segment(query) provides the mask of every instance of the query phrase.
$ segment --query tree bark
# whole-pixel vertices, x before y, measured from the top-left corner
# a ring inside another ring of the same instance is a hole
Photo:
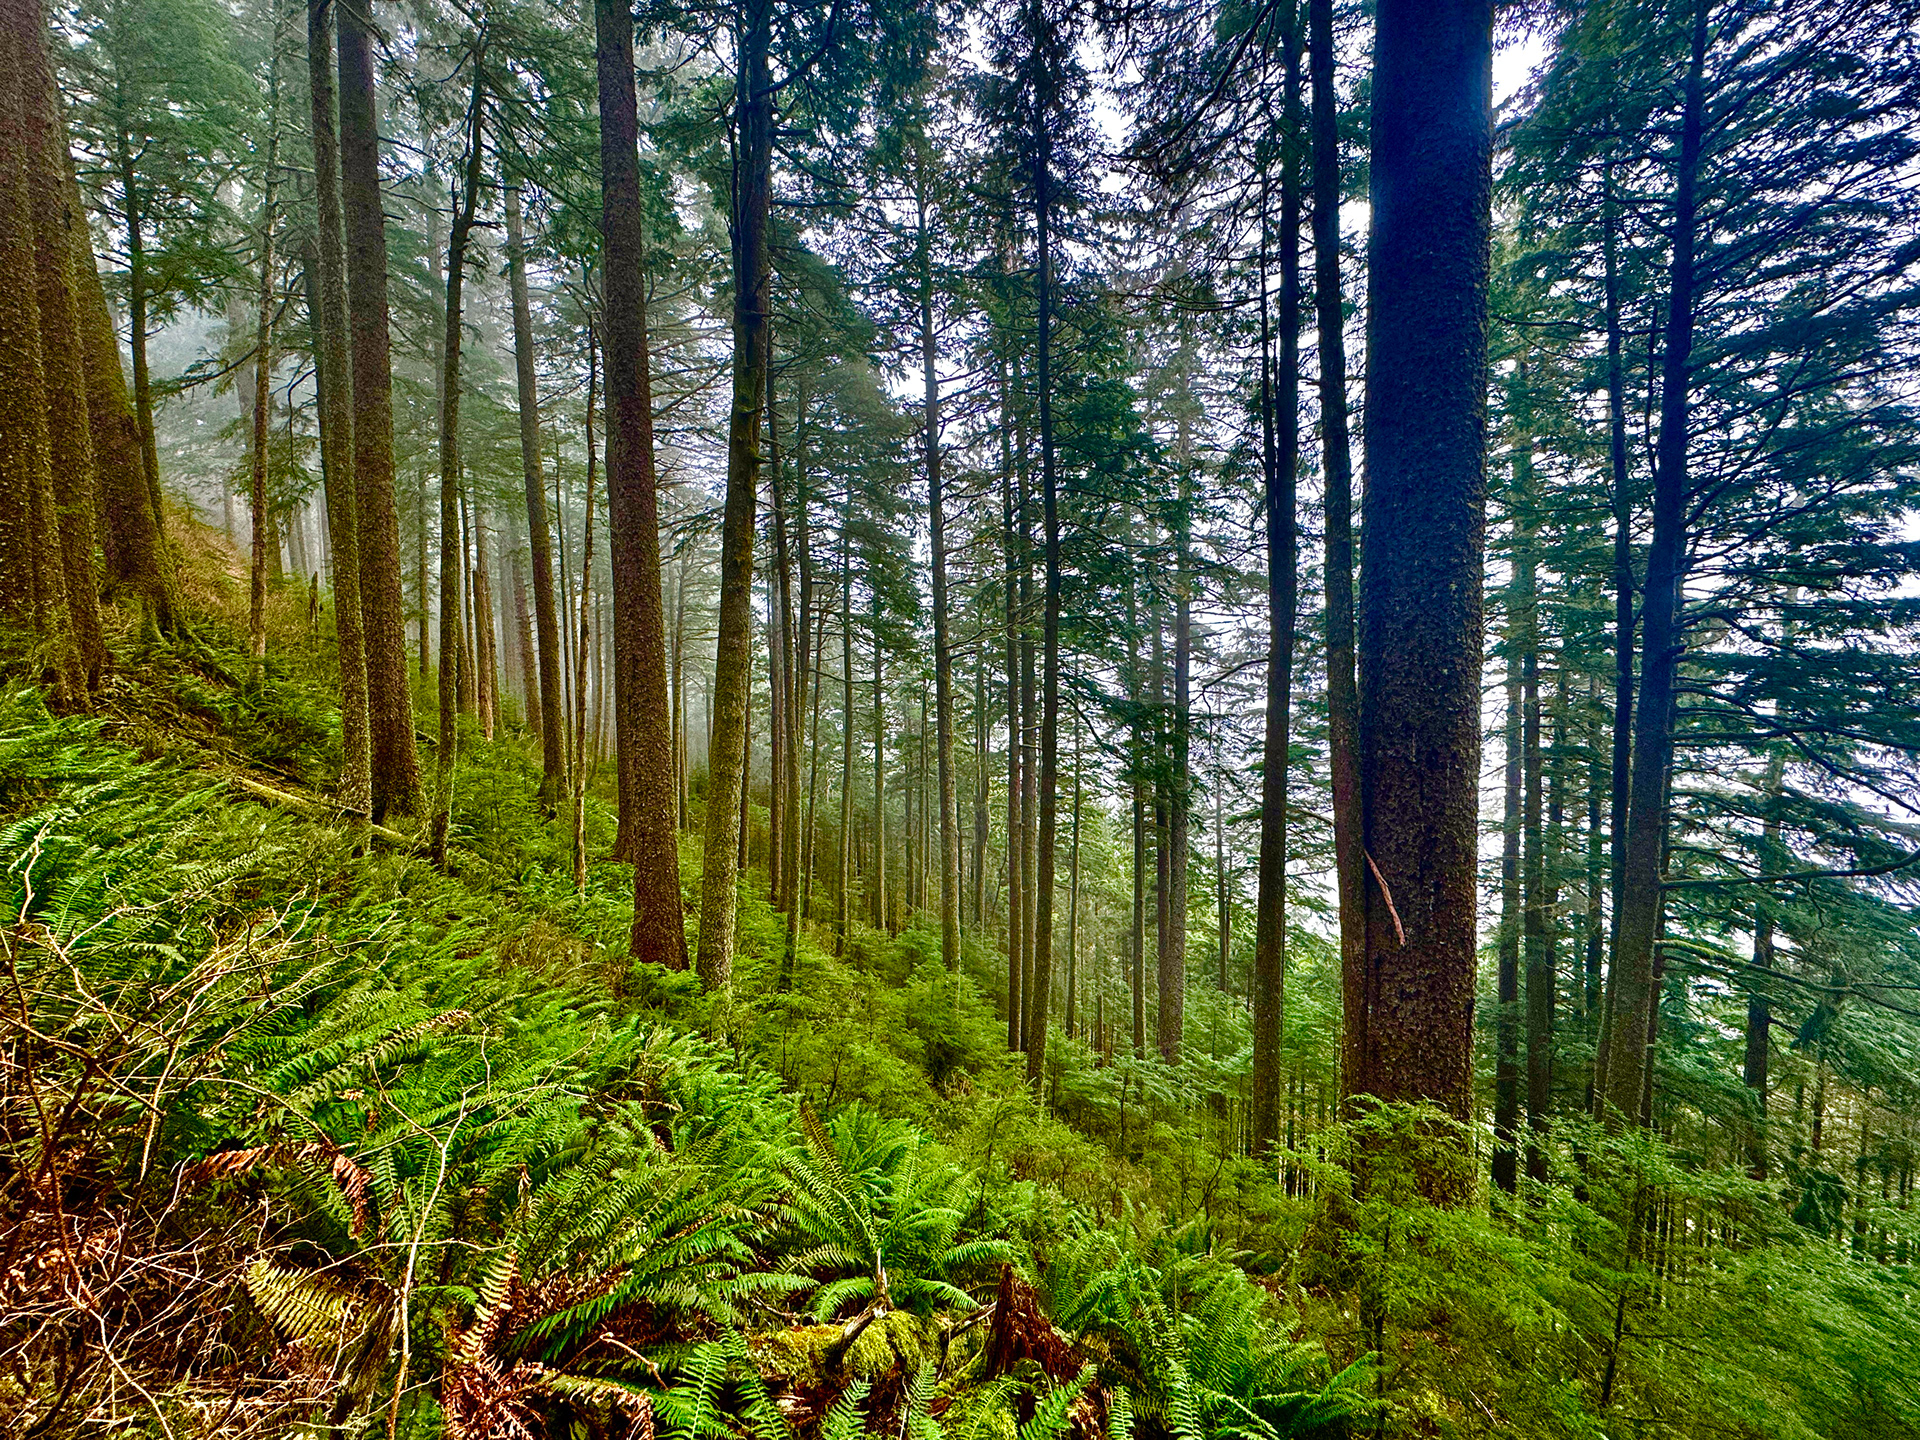
[[[588,327],[588,385],[585,411],[586,489],[580,569],[578,627],[574,653],[574,673],[586,674],[592,641],[591,624],[594,612],[591,582],[594,514],[597,502],[596,487],[598,465],[594,429],[598,364],[594,332]],[[576,685],[565,769],[569,776],[569,801],[573,884],[577,893],[584,893],[587,875],[585,815],[584,799],[588,769],[587,746],[586,686]],[[684,969],[684,950],[677,968]],[[616,746],[620,738],[616,721]]]
[[[606,333],[607,463],[614,642],[615,738],[621,790],[633,794],[625,852],[634,864],[634,917],[630,947],[635,960],[683,971],[687,962],[673,795],[653,426],[645,285],[645,247],[639,186],[637,100],[631,13],[620,0],[595,0],[603,194],[604,304]],[[709,790],[709,823],[733,814],[732,797]],[[725,940],[730,948],[732,875],[728,875]],[[726,975],[706,967],[701,974],[710,986],[725,983]],[[701,953],[723,937],[709,935],[710,922],[702,928]],[[713,847],[708,845],[708,866],[717,863]],[[752,495],[746,496],[750,532]],[[730,844],[719,860],[733,856]]]
[[[68,190],[70,154],[44,19],[39,7],[12,0],[7,23],[19,40],[17,71],[28,166],[27,188],[35,234],[33,269],[39,312],[39,344],[47,428],[49,474],[49,580],[58,570],[58,611],[50,615],[46,633],[56,642],[50,654],[71,704],[83,707],[100,685],[108,660],[98,608],[98,583],[95,557],[98,510],[79,297],[75,282],[77,259],[74,234],[87,235],[84,213]]]
[[[1518,1035],[1517,1017],[1523,898],[1521,875],[1524,700],[1518,652],[1525,641],[1515,613],[1510,613],[1506,665],[1504,804],[1496,986],[1494,1144],[1491,1160],[1491,1183],[1510,1195],[1517,1190],[1517,1139],[1519,1104]]]
[[[961,852],[953,755],[954,712],[941,439],[941,419],[928,196],[932,161],[923,141],[916,155],[916,199],[918,224],[920,327],[923,393],[923,426],[928,493],[932,576],[933,631],[941,941],[942,966],[958,975],[960,955],[960,862]]]
[[[274,234],[279,134],[279,23],[275,21],[269,66],[267,136],[258,249],[257,323],[253,368],[253,396],[249,475],[251,561],[249,579],[249,651],[257,666],[266,654],[265,609],[268,565],[269,505],[267,490],[272,399],[271,382],[272,359]]]
[[[1001,401],[1002,427],[1002,528],[1006,702],[1008,725],[1006,832],[1008,1001],[1008,1046],[1017,1052],[1025,1049],[1025,923],[1027,915],[1023,808],[1021,696],[1018,635],[1019,631],[1018,548],[1016,542],[1014,490],[1013,427],[1011,387],[1003,369]]]
[[[506,215],[518,410],[531,568],[533,612],[538,668],[538,705],[529,696],[529,726],[542,738],[542,776],[539,801],[551,811],[567,784],[561,702],[558,617],[555,604],[552,544],[540,457],[539,409],[533,350],[520,188],[510,184],[506,191]]]
[[[338,792],[339,804],[361,825],[371,819],[370,756],[367,670],[360,589],[360,549],[354,476],[353,410],[345,248],[340,191],[340,165],[329,0],[308,0],[308,39],[311,127],[316,199],[315,281],[310,290],[310,325],[314,338],[328,540],[332,556],[343,753]]]
[[[40,680],[55,707],[80,708],[86,700],[86,680],[70,618],[56,466],[93,463],[86,442],[84,407],[73,405],[79,355],[71,322],[71,293],[60,296],[61,279],[71,276],[71,245],[64,234],[48,235],[48,95],[36,80],[47,41],[39,11],[12,0],[0,13],[0,506],[0,623],[38,641]]]
[[[1058,795],[1058,741],[1060,700],[1061,545],[1051,387],[1053,305],[1051,183],[1052,139],[1045,107],[1035,102],[1035,217],[1037,237],[1037,302],[1036,371],[1038,422],[1040,435],[1044,557],[1037,837],[1032,981],[1027,1041],[1027,1079],[1037,1090],[1043,1077],[1051,990]]]
[[[696,969],[707,990],[726,989],[732,973],[741,804],[745,789],[747,707],[751,651],[754,516],[761,463],[760,423],[769,359],[770,279],[768,229],[770,219],[774,92],[770,71],[771,0],[744,0],[739,17],[739,65],[735,91],[739,157],[733,197],[734,356],[726,496],[723,518],[713,736],[710,752],[700,934]]]
[[[1368,890],[1364,994],[1351,1090],[1387,1101],[1429,1101],[1463,1121],[1470,1108],[1475,946],[1491,147],[1491,7],[1487,0],[1382,0],[1378,10],[1373,79],[1369,333],[1367,542],[1360,592],[1360,768],[1364,858],[1377,876]],[[1464,1185],[1457,1168],[1440,1167],[1424,1181],[1435,1196],[1456,1198]]]
[[[1564,663],[1557,674],[1552,712],[1552,732],[1543,751],[1538,675],[1540,638],[1536,611],[1531,651],[1533,678],[1527,721],[1527,808],[1531,819],[1525,868],[1528,880],[1526,971],[1526,1066],[1528,1141],[1525,1163],[1529,1179],[1539,1186],[1549,1181],[1548,1147],[1551,1103],[1556,976],[1556,917],[1560,858],[1558,852],[1564,806],[1566,765],[1561,759],[1566,707],[1566,676]],[[1549,750],[1554,761],[1543,827],[1541,815],[1541,790]]]
[[[459,410],[463,329],[463,295],[468,241],[474,223],[483,161],[484,69],[476,56],[475,80],[467,117],[467,148],[462,197],[451,227],[447,256],[439,427],[440,511],[440,587],[439,708],[435,782],[430,845],[435,865],[446,867],[462,673],[460,634],[463,624],[464,532],[460,502]]]
[[[408,678],[397,515],[395,505],[386,233],[379,173],[379,142],[371,36],[366,16],[352,5],[337,10],[341,177],[352,363],[354,475],[370,726],[372,820],[379,822],[390,813],[414,814],[422,801]]]
[[[1267,577],[1270,646],[1268,655],[1253,994],[1252,1146],[1262,1159],[1279,1142],[1286,950],[1288,835],[1287,787],[1291,737],[1291,688],[1298,603],[1296,499],[1299,446],[1299,338],[1302,303],[1299,280],[1301,148],[1298,142],[1300,67],[1293,6],[1282,29],[1284,113],[1280,229],[1279,357],[1274,366],[1267,322],[1267,276],[1263,243],[1260,296],[1266,485]]]

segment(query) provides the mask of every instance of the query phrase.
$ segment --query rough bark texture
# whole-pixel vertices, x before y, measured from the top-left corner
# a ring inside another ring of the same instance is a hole
[[[723,517],[719,607],[699,949],[696,966],[703,984],[712,991],[730,984],[733,952],[741,801],[745,782],[754,520],[760,465],[760,419],[767,374],[770,303],[768,236],[771,194],[771,158],[775,101],[769,66],[771,0],[746,0],[740,12],[740,55],[736,102],[739,156],[733,200],[734,349],[726,499]]]
[[[346,239],[349,327],[352,351],[354,477],[369,704],[372,814],[376,822],[390,813],[414,813],[421,798],[408,677],[398,526],[395,504],[386,238],[379,174],[379,145],[371,37],[364,14],[348,3],[338,10],[341,188]]]
[[[528,723],[542,738],[541,802],[552,807],[565,787],[565,757],[562,726],[558,619],[555,603],[551,538],[540,460],[540,431],[519,187],[508,186],[506,211],[519,423],[531,561],[532,603],[538,663],[538,707],[529,702]]]
[[[308,35],[311,129],[314,160],[317,232],[309,294],[315,349],[328,540],[333,562],[333,584],[339,664],[343,755],[338,798],[343,808],[364,820],[371,812],[367,677],[360,589],[360,552],[353,466],[353,417],[345,253],[340,194],[339,149],[328,0],[309,0]]]
[[[73,261],[86,370],[88,419],[105,563],[103,598],[113,600],[123,593],[137,595],[157,629],[164,634],[174,633],[176,623],[173,578],[147,488],[138,426],[127,389],[117,334],[92,250],[89,230],[84,223],[72,227]],[[70,209],[83,217],[84,208],[69,156],[66,187]]]
[[[56,704],[72,701],[73,666],[61,663],[69,641],[60,623],[64,618],[64,578],[54,525],[46,392],[41,343],[41,312],[36,277],[31,144],[28,113],[33,101],[25,81],[38,26],[29,27],[16,2],[0,12],[0,624],[38,644],[41,676]]]
[[[1685,504],[1688,487],[1689,366],[1693,335],[1696,182],[1701,150],[1703,73],[1707,31],[1708,0],[1697,0],[1681,125],[1671,243],[1670,288],[1661,389],[1661,415],[1641,635],[1640,691],[1636,708],[1616,953],[1609,980],[1605,1038],[1596,1089],[1601,1116],[1611,1124],[1642,1121],[1650,1080],[1657,997],[1656,955],[1662,923],[1662,889],[1668,774],[1677,666],[1685,642],[1680,607],[1687,546]]]
[[[1490,210],[1491,10],[1488,0],[1383,0],[1378,9],[1373,80],[1369,334],[1367,541],[1360,586],[1360,770],[1364,849],[1374,881],[1368,888],[1365,965],[1349,1089],[1387,1101],[1431,1101],[1463,1121],[1469,1112],[1475,961],[1477,803],[1485,484],[1485,401]],[[1455,1193],[1458,1180],[1434,1176],[1427,1181],[1437,1193]]]
[[[75,233],[87,235],[84,213],[70,195],[67,180],[70,154],[41,11],[29,0],[6,0],[10,13],[7,23],[21,34],[20,78],[29,167],[28,183],[35,233],[34,275],[38,293],[42,374],[47,412],[50,488],[64,608],[53,630],[66,638],[58,653],[76,705],[98,687],[108,661],[98,609],[98,580],[95,560],[97,517],[84,355],[75,278]]]
[[[615,731],[622,789],[632,788],[631,827],[624,846],[634,866],[634,916],[630,950],[636,960],[678,970],[687,964],[676,833],[650,382],[645,285],[645,245],[639,183],[637,102],[631,14],[618,0],[596,0],[605,260],[607,463],[614,626]]]

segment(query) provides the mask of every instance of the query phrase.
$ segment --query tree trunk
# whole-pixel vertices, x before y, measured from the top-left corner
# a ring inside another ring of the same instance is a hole
[[[851,540],[852,490],[850,486],[845,499],[841,529],[841,604],[840,611],[841,657],[842,761],[839,826],[839,877],[836,925],[836,954],[843,957],[848,950],[852,912],[853,820],[852,798],[855,726],[852,659],[853,650],[851,620],[852,579]]]
[[[1140,716],[1142,692],[1138,612],[1135,581],[1130,576],[1127,591],[1127,662],[1125,681],[1135,714],[1129,738],[1132,815],[1132,905],[1129,958],[1129,977],[1133,1049],[1136,1056],[1146,1055],[1145,997],[1147,764],[1144,725]]]
[[[88,424],[102,524],[100,536],[106,564],[104,598],[114,599],[123,589],[139,596],[154,627],[164,635],[176,632],[176,606],[172,570],[165,553],[147,484],[139,430],[127,388],[115,327],[92,249],[90,230],[84,222],[68,227],[74,248],[73,266],[86,371]],[[84,217],[85,209],[68,151],[65,158],[67,206],[74,215]]]
[[[1609,981],[1606,1031],[1597,1101],[1608,1124],[1640,1121],[1651,1072],[1653,1023],[1657,1002],[1655,963],[1662,919],[1662,877],[1672,717],[1678,664],[1685,642],[1680,606],[1687,547],[1685,504],[1688,486],[1690,352],[1692,348],[1696,188],[1700,158],[1708,0],[1697,0],[1683,106],[1671,248],[1670,299],[1661,384],[1661,420],[1654,485],[1653,523],[1643,604],[1640,691],[1635,717],[1626,842],[1616,953]]]
[[[941,442],[941,418],[927,193],[931,157],[925,152],[924,143],[916,156],[916,194],[920,272],[920,331],[923,389],[923,421],[931,545],[935,706],[941,941],[942,966],[958,975],[960,955],[960,840],[953,756],[954,711]]]
[[[1775,962],[1775,926],[1772,897],[1762,888],[1755,899],[1752,968],[1758,983],[1749,987],[1744,1041],[1743,1082],[1752,1091],[1759,1122],[1752,1127],[1748,1146],[1750,1167],[1757,1178],[1765,1178],[1768,1166],[1765,1126],[1769,1080],[1771,1013],[1765,985]],[[1781,823],[1770,813],[1762,822],[1761,870],[1775,869]],[[1778,751],[1769,758],[1763,789],[1770,806],[1780,795],[1785,773],[1785,752]]]
[[[1526,1064],[1528,1139],[1526,1162],[1528,1178],[1541,1186],[1549,1180],[1548,1141],[1550,1120],[1556,977],[1555,936],[1559,864],[1558,846],[1563,816],[1566,766],[1561,760],[1566,704],[1566,675],[1563,663],[1556,678],[1549,749],[1554,762],[1544,827],[1541,822],[1541,790],[1547,754],[1543,751],[1538,679],[1539,631],[1537,612],[1531,635],[1532,684],[1527,703],[1526,807],[1529,817],[1525,868],[1528,884],[1526,951]]]
[[[1366,953],[1366,881],[1357,768],[1358,696],[1355,675],[1352,497],[1343,300],[1340,277],[1340,171],[1332,0],[1309,0],[1315,298],[1324,489],[1324,586],[1329,760],[1344,1013],[1349,1017],[1342,1034],[1341,1070],[1348,1078],[1360,1072],[1358,1039],[1364,1032]]]
[[[62,338],[62,303],[49,285],[59,275],[42,264],[53,257],[37,213],[47,191],[42,163],[45,97],[33,80],[43,42],[41,15],[13,1],[0,15],[0,508],[0,617],[12,630],[33,632],[42,643],[44,667],[38,677],[56,706],[77,707],[85,701],[85,686],[68,618],[67,580],[58,527],[54,464],[84,458],[73,451],[73,436],[60,433],[74,420],[62,372],[62,349],[74,360],[73,335]]]
[[[26,185],[35,233],[33,264],[39,315],[38,337],[46,411],[49,472],[49,580],[58,570],[58,610],[50,614],[47,632],[55,641],[53,659],[70,703],[81,707],[98,688],[109,660],[101,627],[95,561],[98,509],[77,267],[94,268],[89,250],[81,261],[73,237],[88,235],[84,212],[69,185],[70,151],[42,11],[14,0],[16,8],[5,23],[17,33],[16,68],[28,165]]]
[[[476,56],[474,86],[467,117],[467,149],[463,193],[451,227],[447,256],[439,444],[441,545],[440,576],[439,715],[431,841],[434,864],[446,867],[461,681],[465,671],[459,649],[463,621],[462,587],[465,543],[460,503],[459,409],[464,281],[467,243],[474,223],[483,159],[484,69]]]
[[[315,186],[317,279],[310,293],[310,327],[313,331],[329,549],[333,558],[333,585],[339,666],[343,758],[337,797],[341,807],[363,824],[371,812],[368,683],[360,587],[361,563],[354,474],[353,405],[345,246],[342,218],[332,41],[328,23],[332,0],[309,0],[308,37],[311,125]]]
[[[1002,538],[1005,611],[1004,640],[1006,674],[1006,708],[1008,717],[1006,835],[1008,996],[1008,1045],[1019,1052],[1025,1048],[1025,961],[1026,879],[1023,867],[1025,855],[1023,815],[1021,697],[1018,634],[1019,630],[1018,559],[1015,523],[1011,389],[1003,371],[1001,400],[1002,428]]]
[[[1068,934],[1064,1032],[1069,1039],[1075,1038],[1078,1032],[1077,997],[1078,979],[1080,892],[1080,851],[1083,793],[1079,731],[1075,733],[1074,794],[1071,827]]]
[[[350,4],[338,8],[341,187],[346,237],[349,326],[352,347],[354,474],[370,721],[372,815],[376,823],[391,813],[414,814],[421,800],[408,678],[394,475],[386,235],[379,171],[379,142],[371,35],[367,15]]]
[[[262,199],[258,249],[257,322],[253,368],[253,394],[249,476],[251,559],[249,582],[249,652],[257,667],[266,655],[265,608],[267,583],[269,520],[267,488],[272,399],[271,382],[272,359],[275,196],[277,186],[280,22],[276,18],[270,47],[266,154],[262,180]]]
[[[1516,604],[1510,603],[1506,681],[1504,800],[1496,988],[1494,1146],[1491,1158],[1491,1184],[1510,1195],[1517,1190],[1517,1138],[1519,1107],[1518,1034],[1519,973],[1521,946],[1523,893],[1521,883],[1524,700],[1519,651],[1525,642]]]
[[[476,690],[483,737],[494,739],[499,722],[499,667],[493,587],[489,563],[489,547],[485,508],[477,491],[469,496],[473,535],[472,607],[474,615],[476,662]]]
[[[1051,986],[1056,856],[1060,688],[1061,550],[1051,388],[1051,358],[1053,314],[1051,192],[1051,134],[1043,105],[1035,104],[1035,216],[1037,236],[1037,400],[1040,437],[1044,559],[1037,837],[1033,952],[1026,1075],[1037,1090],[1043,1076]]]
[[[745,791],[747,706],[751,653],[754,515],[761,461],[759,432],[769,355],[770,281],[768,245],[775,96],[769,66],[772,0],[745,0],[739,16],[739,56],[735,106],[739,137],[733,209],[734,349],[726,499],[723,517],[713,735],[708,761],[708,794],[697,971],[707,990],[726,989],[732,972],[741,801]]]
[[[1284,112],[1280,231],[1279,357],[1275,367],[1268,326],[1264,196],[1260,287],[1263,423],[1265,446],[1269,637],[1253,992],[1252,1146],[1256,1157],[1264,1158],[1278,1142],[1286,959],[1288,833],[1287,787],[1291,738],[1291,690],[1296,623],[1298,550],[1296,500],[1299,449],[1300,213],[1302,156],[1297,142],[1300,82],[1299,43],[1291,6],[1280,39],[1284,50]]]
[[[1469,1113],[1474,986],[1490,196],[1491,7],[1486,0],[1383,0],[1378,9],[1373,84],[1369,330],[1367,545],[1360,592],[1360,765],[1363,847],[1377,882],[1368,888],[1365,991],[1350,1089],[1388,1101],[1430,1101],[1462,1121]],[[1434,1171],[1425,1180],[1431,1194],[1455,1199],[1467,1184],[1461,1173]]]
[[[561,713],[559,625],[555,604],[552,544],[540,460],[539,416],[519,186],[506,187],[506,215],[519,425],[531,564],[533,610],[538,662],[538,706],[529,695],[528,724],[540,737],[543,749],[539,801],[551,811],[566,786],[564,735]]]
[[[148,348],[149,273],[145,249],[146,216],[139,195],[134,143],[123,119],[116,136],[116,158],[123,199],[121,220],[127,248],[127,293],[129,338],[135,416],[139,430],[147,498],[157,526],[164,535],[164,511],[158,466]]]
[[[588,328],[588,385],[585,415],[586,463],[586,491],[580,571],[578,625],[573,672],[583,676],[587,672],[593,610],[591,582],[593,523],[596,501],[597,457],[593,425],[598,367],[594,333]],[[575,687],[566,768],[570,778],[569,801],[573,884],[577,893],[585,893],[587,869],[584,795],[588,771],[587,750],[586,687],[582,683]],[[676,968],[685,969],[684,940],[680,962]],[[616,724],[616,746],[620,739]]]
[[[509,570],[513,610],[512,650],[513,667],[517,672],[523,710],[523,727],[531,734],[543,740],[539,671],[532,610],[528,593],[526,567],[523,557],[527,549],[516,532],[517,526],[510,522],[508,534],[503,542],[503,565]]]
[[[878,596],[876,592],[872,614],[873,670],[872,675],[873,809],[873,860],[870,893],[872,923],[877,930],[892,933],[886,868],[887,860],[885,802],[884,708],[883,689],[884,646],[882,640]]]
[[[1611,940],[1616,959],[1624,879],[1632,746],[1634,695],[1635,580],[1632,553],[1632,507],[1629,480],[1617,247],[1618,217],[1613,195],[1612,162],[1603,167],[1604,280],[1610,460],[1610,495],[1614,527],[1612,553],[1613,562],[1615,675],[1610,800],[1610,894]],[[1596,1060],[1596,1074],[1604,1069],[1605,1029],[1603,1022]]]
[[[637,101],[631,16],[626,4],[596,0],[603,204],[609,531],[613,597],[615,731],[620,789],[633,795],[624,847],[634,866],[634,918],[630,948],[635,960],[682,971],[687,963],[672,784],[663,604],[645,284],[645,250],[639,182]],[[725,942],[730,957],[732,877],[727,875],[725,936],[711,934],[713,918],[702,924],[701,950]],[[709,824],[732,814],[730,795],[709,790]],[[725,983],[726,974],[709,966],[701,971],[709,986]],[[710,886],[718,860],[710,843],[707,858]],[[752,492],[745,497],[750,546]]]

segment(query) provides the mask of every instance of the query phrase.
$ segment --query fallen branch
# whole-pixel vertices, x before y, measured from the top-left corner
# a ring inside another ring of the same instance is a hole
[[[273,787],[239,774],[230,774],[226,778],[238,788],[256,797],[317,818],[332,819],[344,816],[351,822],[361,819],[356,813],[311,797]],[[395,847],[410,848],[415,844],[409,837],[396,830],[366,821],[367,832],[373,838]]]

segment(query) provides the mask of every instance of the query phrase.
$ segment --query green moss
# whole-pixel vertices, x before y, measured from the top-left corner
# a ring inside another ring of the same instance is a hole
[[[749,1351],[757,1368],[765,1378],[782,1382],[788,1388],[817,1387],[825,1382],[827,1375],[826,1359],[829,1347],[838,1340],[841,1326],[823,1325],[756,1333],[749,1337]]]
[[[942,1431],[948,1440],[1017,1440],[1018,1421],[1008,1402],[1014,1388],[1003,1381],[982,1385],[971,1385],[956,1391],[946,1412],[940,1417]]]

